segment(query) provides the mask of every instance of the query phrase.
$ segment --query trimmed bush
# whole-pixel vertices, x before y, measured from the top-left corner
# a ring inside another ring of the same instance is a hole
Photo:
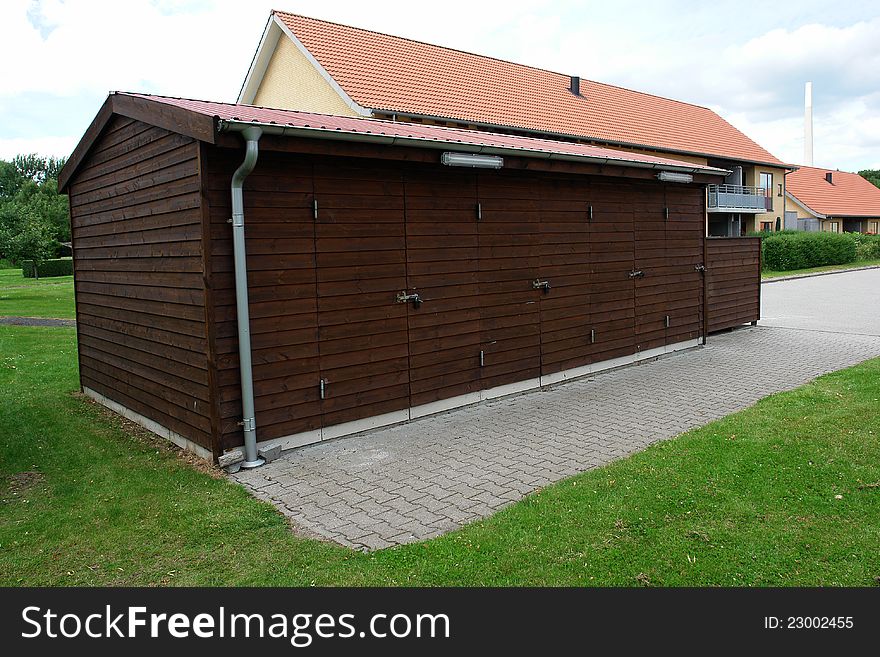
[[[869,235],[857,233],[846,233],[856,242],[856,260],[875,260],[880,259],[880,235]]]
[[[69,258],[46,260],[39,265],[38,270],[39,278],[50,277],[67,276],[73,274],[73,260]],[[21,263],[23,276],[26,278],[35,278],[34,264],[32,260],[23,260]]]
[[[856,260],[856,241],[850,236],[845,234],[822,232],[799,232],[797,233],[775,234],[766,235],[762,241],[762,247],[765,269],[776,271],[787,271],[829,265],[845,264]]]

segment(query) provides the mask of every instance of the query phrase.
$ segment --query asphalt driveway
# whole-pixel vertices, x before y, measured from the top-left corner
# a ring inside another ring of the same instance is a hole
[[[880,269],[869,269],[775,282],[766,282],[762,287],[761,325],[767,327],[785,328],[847,334],[880,335]]]
[[[288,452],[271,464],[233,476],[260,498],[272,502],[301,532],[360,549],[375,549],[430,538],[486,516],[555,481],[601,465],[748,406],[766,395],[799,386],[820,375],[880,355],[880,269],[763,284],[760,325],[711,336],[706,346],[508,398],[502,398],[399,425]]]

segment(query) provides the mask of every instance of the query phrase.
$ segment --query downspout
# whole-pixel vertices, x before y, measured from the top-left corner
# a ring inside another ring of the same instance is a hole
[[[242,135],[246,142],[246,152],[244,160],[232,176],[231,187],[232,220],[236,300],[242,404],[242,423],[244,435],[245,459],[241,464],[241,468],[255,468],[266,462],[258,456],[256,432],[249,314],[249,307],[244,222],[243,184],[245,179],[253,170],[257,162],[259,150],[258,144],[263,130],[256,126],[248,126],[242,130]]]

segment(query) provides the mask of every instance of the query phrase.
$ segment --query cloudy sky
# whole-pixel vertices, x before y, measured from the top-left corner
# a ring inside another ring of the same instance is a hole
[[[803,161],[803,87],[806,80],[814,81],[815,165],[850,170],[880,167],[880,2],[815,0],[722,3],[675,0],[527,1],[482,2],[447,0],[443,3],[283,0],[3,0],[0,9],[0,159],[24,152],[64,155],[70,152],[110,90],[139,91],[196,98],[234,101],[272,7],[498,57],[709,106],[787,163]]]

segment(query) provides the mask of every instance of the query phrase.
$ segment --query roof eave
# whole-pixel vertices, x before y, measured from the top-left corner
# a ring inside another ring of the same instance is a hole
[[[618,158],[589,155],[558,153],[532,149],[472,144],[453,141],[444,141],[414,137],[369,134],[333,129],[292,126],[284,126],[277,124],[245,121],[221,120],[218,125],[218,131],[236,131],[248,126],[260,126],[267,135],[295,136],[333,140],[407,146],[443,150],[454,150],[463,152],[536,158],[537,159],[560,160],[597,163],[601,165],[609,164],[627,167],[715,176],[725,176],[729,174],[727,170],[683,163],[675,164],[643,162],[622,157]]]
[[[282,32],[277,26],[274,11],[268,18],[262,35],[249,67],[236,101],[238,103],[250,104],[253,100],[265,74]]]

